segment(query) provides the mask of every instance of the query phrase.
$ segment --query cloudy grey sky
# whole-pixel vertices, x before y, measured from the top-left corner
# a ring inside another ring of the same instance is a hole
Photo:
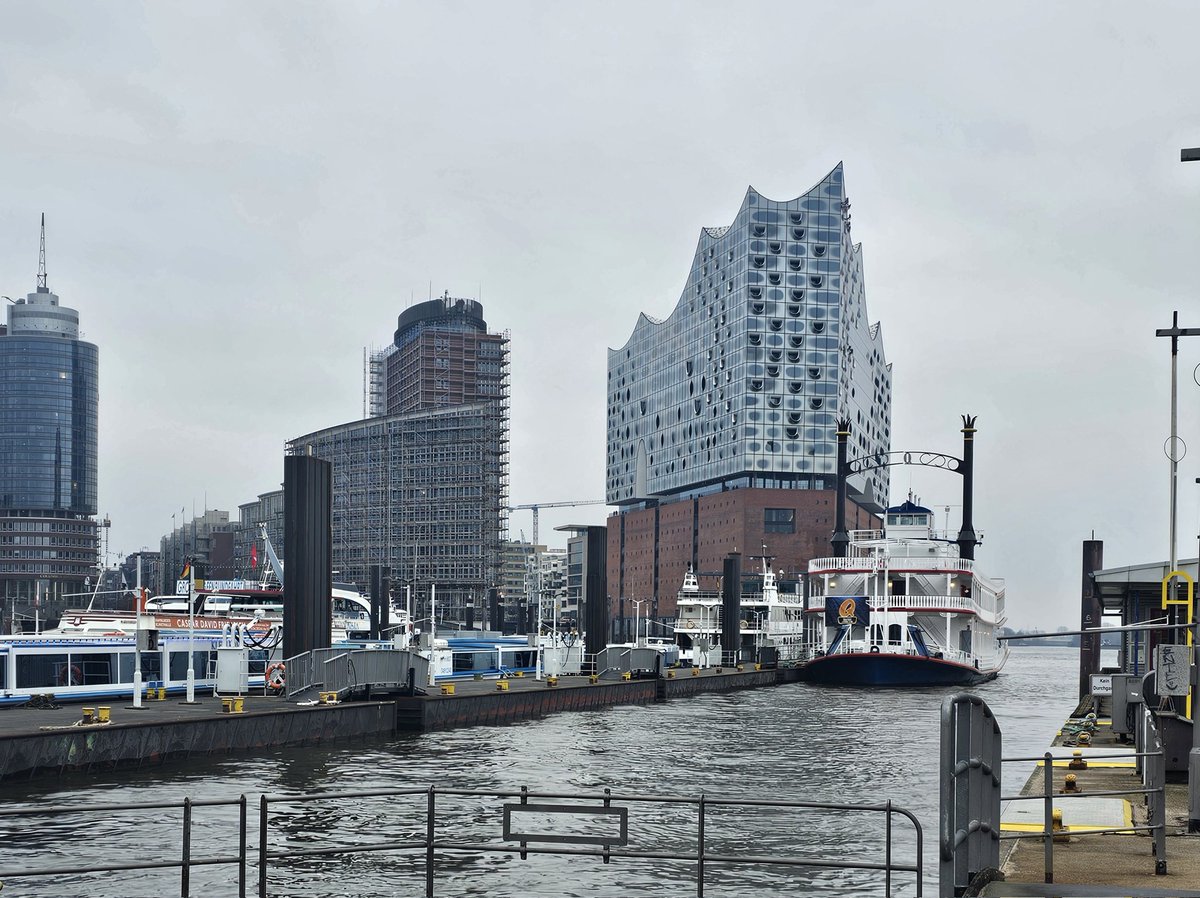
[[[977,522],[987,536],[979,557],[1007,581],[1015,625],[1076,622],[1081,540],[1095,530],[1109,566],[1167,556],[1168,341],[1153,336],[1179,308],[1185,325],[1200,326],[1200,164],[1180,165],[1179,147],[1200,145],[1200,90],[1194,64],[1200,9],[1189,3],[600,3],[0,3],[0,294],[22,295],[35,287],[38,214],[47,212],[49,285],[81,313],[85,337],[102,347],[100,511],[111,515],[113,554],[155,545],[181,506],[230,508],[280,484],[285,439],[362,416],[362,347],[389,341],[399,312],[431,292],[482,297],[490,326],[512,331],[512,502],[603,497],[605,347],[624,344],[640,311],[666,318],[680,295],[700,226],[729,224],[749,183],[776,200],[797,196],[843,159],[856,239],[864,244],[868,306],[894,367],[894,449],[959,449],[958,414],[979,414]],[[1196,555],[1200,338],[1181,346],[1181,429],[1192,450],[1181,466],[1181,554]],[[957,477],[896,470],[894,496],[913,488],[932,506],[959,503]],[[603,520],[601,507],[542,513],[543,535],[556,523]],[[527,512],[511,525],[530,534]]]

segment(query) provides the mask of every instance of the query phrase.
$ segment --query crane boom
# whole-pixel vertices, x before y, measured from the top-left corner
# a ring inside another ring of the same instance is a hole
[[[607,504],[605,500],[571,500],[567,501],[531,503],[507,507],[509,511],[524,510],[531,510],[533,522],[532,531],[532,539],[534,547],[538,546],[539,531],[539,512],[540,508],[571,507],[593,505],[603,505]]]

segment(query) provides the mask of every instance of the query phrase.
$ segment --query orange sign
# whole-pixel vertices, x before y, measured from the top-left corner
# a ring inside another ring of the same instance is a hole
[[[840,617],[849,618],[854,618],[856,615],[856,604],[854,598],[847,598],[840,604],[838,612]]]

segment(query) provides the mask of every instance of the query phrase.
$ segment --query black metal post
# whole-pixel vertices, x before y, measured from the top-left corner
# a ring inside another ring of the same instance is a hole
[[[246,898],[247,835],[247,800],[245,794],[241,794],[239,800],[239,847],[238,854],[239,858],[238,877],[239,886],[238,891],[239,898]]]
[[[258,890],[259,898],[267,898],[267,849],[268,827],[268,799],[264,793],[260,798],[259,843],[258,874]]]
[[[846,524],[846,512],[848,464],[847,458],[849,437],[852,431],[849,418],[842,418],[837,423],[837,477],[835,519],[835,527],[831,542],[833,557],[846,557],[848,553],[849,536]]]
[[[1098,591],[1092,576],[1094,572],[1103,568],[1103,541],[1092,539],[1083,541],[1082,556],[1081,618],[1080,630],[1099,629],[1101,622],[1102,608]],[[1090,677],[1101,670],[1101,633],[1081,633],[1079,663],[1079,699],[1091,692]]]
[[[190,875],[191,823],[192,809],[190,797],[185,797],[183,804],[183,820],[181,878],[181,898],[189,898],[190,892]]]
[[[426,852],[426,898],[434,898],[434,850],[435,830],[434,826],[435,814],[435,790],[432,786],[428,789],[427,806]]]
[[[704,894],[705,866],[705,795],[701,793],[698,805],[698,831],[697,854],[697,898],[703,898]]]
[[[979,543],[973,527],[973,441],[976,431],[975,424],[977,416],[962,415],[964,443],[961,473],[963,478],[962,523],[957,540],[961,559],[974,559],[975,546]]]

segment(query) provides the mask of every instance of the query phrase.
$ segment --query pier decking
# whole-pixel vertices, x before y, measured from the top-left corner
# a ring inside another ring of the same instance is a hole
[[[1065,763],[1053,763],[1052,788],[1056,796],[1063,790],[1066,776],[1073,774],[1082,794],[1129,790],[1129,795],[1063,800],[1053,806],[1062,809],[1068,840],[1053,845],[1053,883],[1045,884],[1044,841],[1036,838],[1004,842],[1007,852],[1000,860],[1007,881],[989,883],[980,894],[987,896],[1067,896],[1074,895],[1173,896],[1200,897],[1200,836],[1187,834],[1187,787],[1185,782],[1166,782],[1166,874],[1156,876],[1152,837],[1145,831],[1071,836],[1070,831],[1148,825],[1145,796],[1135,792],[1143,787],[1131,757],[1117,758],[1108,755],[1134,752],[1132,743],[1119,743],[1105,720],[1100,720],[1089,749],[1079,749],[1060,734],[1049,748],[1055,756],[1080,750],[1088,764],[1087,769],[1069,769]],[[1014,802],[1005,810],[1002,833],[1042,831],[1042,803]],[[1044,765],[1038,764],[1021,791],[1022,795],[1044,795]],[[1018,804],[1035,819],[1022,824]]]
[[[161,763],[198,755],[238,753],[289,746],[303,746],[348,739],[391,737],[399,732],[419,732],[480,725],[510,724],[556,712],[587,710],[625,704],[650,704],[707,693],[775,685],[794,680],[794,670],[697,670],[683,669],[658,679],[604,679],[592,684],[587,677],[560,677],[555,685],[529,677],[504,680],[455,681],[453,695],[441,695],[440,686],[425,687],[426,694],[332,704],[288,703],[280,698],[258,695],[246,696],[244,713],[223,713],[220,698],[198,695],[196,704],[186,704],[177,697],[144,703],[142,711],[129,707],[129,701],[111,702],[109,723],[81,725],[83,704],[71,702],[51,711],[19,706],[0,710],[0,779]]]

